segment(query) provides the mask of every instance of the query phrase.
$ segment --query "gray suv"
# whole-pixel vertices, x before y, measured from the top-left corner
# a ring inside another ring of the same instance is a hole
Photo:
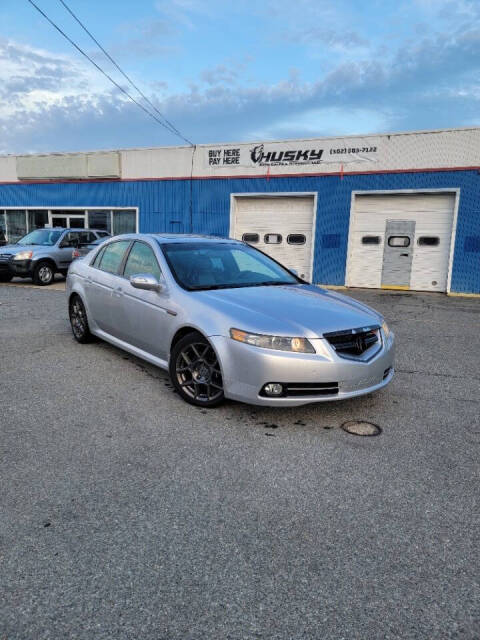
[[[25,278],[31,277],[36,285],[48,285],[52,283],[56,272],[66,275],[69,266],[73,259],[73,250],[91,243],[100,238],[105,238],[111,235],[104,230],[83,229],[44,228],[35,230],[29,233],[14,244],[9,244],[0,248],[0,282],[8,282],[15,276]]]

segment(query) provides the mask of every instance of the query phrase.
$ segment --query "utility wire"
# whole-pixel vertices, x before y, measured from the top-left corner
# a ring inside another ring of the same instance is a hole
[[[53,27],[76,49],[88,60],[114,85],[149,116],[168,131],[177,135],[191,146],[194,145],[182,135],[173,131],[173,130],[147,109],[119,84],[107,73],[78,45],[56,24],[49,17],[33,0],[27,0]]]
[[[119,65],[87,28],[67,4],[62,0],[58,0],[88,35],[110,61],[130,84],[143,98],[158,115],[165,121],[172,131],[192,145],[190,141],[184,137],[181,133],[159,110],[123,70]]]

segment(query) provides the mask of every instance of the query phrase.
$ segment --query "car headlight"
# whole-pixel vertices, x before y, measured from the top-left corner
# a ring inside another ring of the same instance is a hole
[[[301,353],[315,353],[315,350],[308,339],[300,337],[283,337],[250,333],[238,329],[230,328],[230,335],[232,339],[254,346],[283,351],[287,351]]]
[[[31,259],[33,252],[31,251],[22,251],[24,252],[17,253],[14,257],[13,259],[16,260],[24,260]]]
[[[390,330],[385,320],[382,324],[381,326],[384,333],[386,339],[388,339],[388,338],[390,334]]]

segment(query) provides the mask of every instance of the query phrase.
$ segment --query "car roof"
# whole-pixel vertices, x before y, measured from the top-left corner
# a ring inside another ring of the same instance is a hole
[[[42,228],[37,229],[39,230],[58,231],[65,232],[63,231],[74,232],[79,232],[88,231],[97,232],[110,233],[103,229],[89,228],[74,228],[52,227],[44,227]]]
[[[160,244],[175,243],[194,242],[217,243],[227,242],[230,243],[242,243],[239,241],[231,238],[215,236],[211,236],[198,234],[172,234],[161,233],[157,234],[136,234],[139,235],[148,235],[156,239]]]

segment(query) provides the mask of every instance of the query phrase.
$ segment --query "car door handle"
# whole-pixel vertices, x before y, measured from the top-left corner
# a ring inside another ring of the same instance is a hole
[[[409,255],[409,253],[401,253],[400,255],[403,257],[408,257]]]

